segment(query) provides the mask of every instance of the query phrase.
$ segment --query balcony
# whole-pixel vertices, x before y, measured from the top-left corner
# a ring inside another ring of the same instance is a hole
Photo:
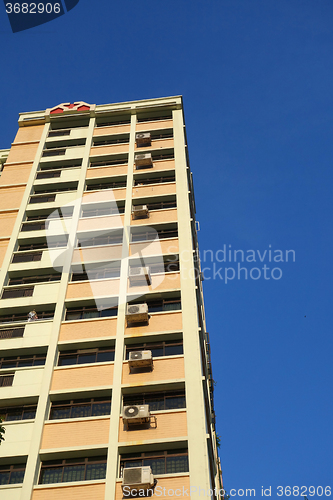
[[[60,214],[58,218],[47,219],[28,222],[23,222],[18,238],[22,240],[23,239],[38,238],[46,238],[46,235],[51,236],[64,235],[64,230],[69,233],[72,221],[71,217],[60,218]],[[28,229],[31,227],[31,230]]]
[[[37,203],[28,203],[27,207],[29,211],[30,209],[38,210],[49,210],[56,209],[63,206],[71,203],[75,201],[78,197],[77,191],[67,191],[69,192],[52,193],[45,195],[41,195],[41,202]],[[50,201],[45,201],[48,199]],[[45,198],[44,202],[43,198]]]
[[[163,382],[172,380],[177,381],[183,380],[185,376],[184,369],[184,359],[182,355],[165,358],[156,358],[154,361],[154,370],[140,373],[129,373],[128,361],[124,361],[122,375],[122,385],[135,386],[145,385],[158,382]]]
[[[40,160],[41,164],[49,162],[53,160],[67,160],[80,159],[84,157],[85,146],[61,147],[59,145],[59,149],[47,149],[44,153],[46,152],[47,156],[43,156]]]
[[[0,396],[2,400],[10,399],[19,398],[38,396],[40,394],[44,365],[39,367],[29,368],[19,368],[13,369],[10,373],[15,372],[12,386],[4,387],[0,387]],[[4,375],[10,372],[7,370],[2,370],[0,375]]]
[[[108,177],[115,176],[121,176],[127,175],[128,167],[127,163],[124,165],[107,166],[93,167],[89,168],[87,172],[86,178],[88,179]]]
[[[121,144],[116,144],[96,146],[92,146],[90,152],[90,156],[94,156],[95,158],[98,156],[104,155],[108,155],[124,153],[128,153],[129,149],[129,143],[119,143]]]
[[[61,324],[59,342],[67,342],[81,340],[101,338],[108,338],[116,336],[117,322],[117,317],[113,318],[107,318],[89,319],[72,322],[65,322]]]
[[[59,289],[59,282],[52,282],[33,285],[23,285],[4,288],[3,295],[7,296],[13,292],[14,298],[2,298],[0,305],[0,310],[14,307],[26,306],[33,307],[37,305],[56,303]]]
[[[101,445],[107,446],[109,439],[110,416],[105,417],[93,417],[82,419],[76,419],[56,421],[52,420],[45,423],[44,428],[41,447],[41,450],[47,450],[59,448],[66,448],[85,447]]]
[[[142,442],[152,440],[161,440],[171,438],[181,438],[187,436],[187,418],[186,411],[174,411],[162,412],[152,412],[151,414],[157,417],[157,427],[152,427],[148,429],[126,430],[124,428],[124,424],[122,418],[120,418],[119,431],[119,442],[123,443],[132,444],[138,441]]]
[[[61,170],[57,168],[52,170],[42,170],[37,172],[37,176],[34,182],[34,186],[44,185],[47,180],[47,184],[57,184],[60,182],[67,182],[78,181],[80,174],[80,167],[75,167],[73,168],[65,168]]]
[[[40,321],[30,322],[19,324],[5,326],[1,325],[0,336],[0,345],[1,349],[14,349],[38,346],[48,346],[50,341],[52,328],[52,321],[44,321]],[[23,335],[21,335],[22,329],[23,331]]]
[[[108,387],[112,386],[113,380],[113,364],[100,364],[102,363],[86,366],[76,366],[63,368],[59,367],[54,370],[51,388],[51,391],[70,391],[74,389],[97,388]]]
[[[66,129],[58,129],[50,130],[48,136],[46,140],[46,144],[51,142],[53,144],[57,143],[61,144],[64,140],[73,139],[87,138],[88,134],[88,127],[76,127],[78,128]]]
[[[152,138],[151,144],[150,146],[140,147],[135,146],[135,152],[143,152],[141,153],[152,151],[150,150],[158,151],[159,149],[166,148],[173,148],[174,144],[173,138],[169,138],[163,139],[154,140],[154,138]]]
[[[103,126],[99,126],[94,129],[93,137],[98,137],[106,135],[127,133],[128,135],[130,132],[130,123],[125,123],[123,124],[111,125],[111,124]]]

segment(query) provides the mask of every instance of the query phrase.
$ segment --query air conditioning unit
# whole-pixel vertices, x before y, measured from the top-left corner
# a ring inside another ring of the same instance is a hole
[[[151,471],[150,466],[144,466],[142,467],[132,467],[123,469],[123,473],[122,488],[125,493],[129,492],[132,490],[146,490],[154,487],[154,477]]]
[[[151,153],[137,153],[135,156],[135,161],[136,169],[138,169],[144,167],[151,167],[153,166],[152,157]]]
[[[153,367],[153,362],[152,351],[150,350],[144,350],[142,351],[135,351],[129,352],[129,366],[130,370],[133,368],[143,368],[147,367],[152,369]]]
[[[140,133],[136,133],[135,140],[136,138],[136,144],[137,146],[146,145],[150,145],[151,143],[151,134],[149,133],[142,133],[138,132]]]
[[[129,270],[129,276],[130,286],[138,286],[151,285],[151,278],[150,274],[149,267],[131,267]]]
[[[124,423],[128,426],[132,424],[134,425],[147,423],[150,422],[150,416],[149,405],[139,405],[125,406],[123,409],[123,415],[122,415]]]
[[[149,211],[147,205],[137,205],[132,207],[132,212],[133,218],[144,217],[148,217],[149,213]]]
[[[140,323],[144,322],[148,322],[149,317],[148,314],[148,305],[145,303],[141,304],[128,304],[127,307],[126,316],[127,324]]]

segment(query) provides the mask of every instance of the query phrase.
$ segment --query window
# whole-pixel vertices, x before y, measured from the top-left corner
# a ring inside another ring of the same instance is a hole
[[[106,475],[106,466],[107,460],[106,456],[102,456],[98,457],[80,458],[61,460],[55,460],[42,463],[39,484],[47,484],[79,481],[92,480],[105,479]]]
[[[85,268],[85,273],[73,273],[71,279],[72,282],[79,281],[89,281],[99,279],[105,279],[116,278],[120,277],[120,267],[110,267],[104,266],[106,267],[102,267],[95,269],[89,269]]]
[[[25,223],[22,225],[21,230],[21,231],[25,232],[28,231],[45,230],[47,226],[47,222],[49,222],[45,220],[41,222],[30,223],[32,222]]]
[[[172,113],[171,111],[169,112],[162,113],[160,114],[155,116],[151,115],[152,116],[148,116],[142,115],[144,116],[137,115],[137,120],[139,123],[153,121],[168,120],[172,119]]]
[[[4,375],[0,375],[0,387],[7,387],[12,386],[14,378],[14,374],[6,374]]]
[[[179,261],[177,256],[177,259],[165,259],[163,265],[162,263],[154,264],[155,263],[149,264],[150,274],[151,272],[151,274],[172,272],[179,271]]]
[[[40,261],[42,257],[42,252],[36,252],[32,253],[28,253],[16,254],[13,256],[12,263],[22,263],[27,262]]]
[[[167,153],[158,153],[154,152],[152,153],[153,161],[161,160],[174,159],[174,154],[173,152]]]
[[[136,231],[131,233],[132,238],[132,242],[144,241],[149,240],[160,239],[164,239],[178,237],[178,233],[177,229],[155,230],[148,229],[146,230]]]
[[[66,149],[53,149],[49,150],[43,151],[42,157],[48,157],[53,156],[64,155],[66,151]]]
[[[145,350],[151,350],[153,358],[164,356],[183,355],[183,340],[172,340],[170,341],[150,342],[135,344],[128,344],[126,347],[126,359],[129,359],[129,352]]]
[[[132,395],[124,395],[123,400],[123,406],[141,405],[148,404],[150,411],[158,411],[178,409],[186,408],[185,391],[179,391],[175,392],[171,391],[166,391],[159,393],[146,393],[138,395],[130,394]]]
[[[41,172],[37,173],[36,180],[42,179],[59,178],[61,175],[61,170],[51,170],[53,171],[45,172]]]
[[[17,313],[19,314],[5,315],[0,315],[0,323],[21,322],[27,322],[28,316],[27,318],[27,313]],[[43,320],[52,319],[54,315],[54,311],[37,311],[38,316],[38,320]]]
[[[113,166],[127,164],[128,162],[128,158],[126,154],[126,157],[114,159],[114,160],[101,161],[97,162],[93,161],[90,163],[90,168],[108,166]]]
[[[113,230],[112,233],[108,234],[104,234],[100,236],[92,237],[88,239],[85,235],[85,237],[78,237],[78,241],[77,246],[80,247],[84,247],[97,246],[117,244],[121,244],[122,242],[122,233],[114,234]]]
[[[34,196],[30,197],[29,203],[31,204],[44,203],[50,202],[54,202],[55,200],[56,195],[50,195],[46,196]]]
[[[103,127],[119,125],[124,124],[130,124],[131,119],[130,116],[128,118],[124,118],[114,121],[108,121],[104,122],[100,121],[97,121],[97,127]]]
[[[0,415],[4,421],[12,421],[23,420],[34,419],[36,414],[37,406],[35,405],[26,405],[24,406],[19,406],[0,408]]]
[[[24,476],[25,470],[25,464],[17,464],[13,465],[0,465],[0,485],[15,484],[23,483]]]
[[[58,166],[53,162],[50,164],[44,164],[40,165],[41,170],[43,171],[59,169],[60,170],[68,168],[73,168],[80,167],[82,164],[82,159],[80,160],[75,160],[75,162],[74,163],[66,164],[62,164]]]
[[[68,308],[66,314],[66,321],[76,320],[83,319],[91,319],[105,317],[112,317],[117,316],[118,307],[99,310],[95,307],[91,306],[76,308]]]
[[[58,366],[62,366],[79,364],[96,363],[103,362],[114,361],[114,348],[97,348],[95,349],[86,349],[61,352],[59,355]]]
[[[150,211],[155,210],[167,209],[172,208],[176,208],[177,205],[176,200],[172,200],[174,201],[167,201],[155,203],[148,203],[147,206]]]
[[[153,184],[160,183],[168,183],[175,182],[175,177],[173,174],[172,176],[152,177],[144,179],[140,178],[134,180],[134,186],[140,186]]]
[[[77,400],[69,400],[56,402],[52,403],[49,420],[58,419],[83,418],[85,417],[109,415],[111,410],[111,397],[100,397],[98,398],[89,398]]]
[[[122,475],[123,468],[147,466],[150,466],[154,475],[165,474],[174,474],[189,471],[188,462],[188,453],[187,449],[179,449],[177,450],[158,451],[134,454],[135,453],[121,455],[120,470]]]
[[[70,135],[70,129],[66,129],[68,130],[58,130],[50,131],[48,135],[48,137],[57,137],[66,136]]]
[[[94,141],[93,146],[110,145],[124,144],[128,144],[129,142],[129,136],[121,137],[113,136],[115,137],[102,138],[98,138],[94,139]]]
[[[180,310],[181,308],[181,302],[180,298],[176,298],[174,299],[164,299],[153,301],[148,301],[148,309],[149,313],[167,311]]]
[[[14,368],[25,367],[38,366],[45,365],[46,354],[40,354],[38,355],[27,355],[12,357],[0,357],[0,369]]]
[[[53,186],[49,187],[42,190],[35,191],[35,193],[33,193],[37,195],[42,194],[52,193],[63,192],[72,191],[77,189],[77,184],[75,184],[75,185],[59,187],[60,188],[56,188]]]
[[[23,337],[24,333],[24,327],[22,328],[18,328],[6,329],[0,330],[0,339],[20,338]]]
[[[33,243],[29,244],[19,245],[18,252],[26,251],[31,250],[44,249],[60,247],[64,247],[67,246],[68,241],[68,237],[69,236],[66,235],[62,236],[58,236],[57,240]]]
[[[58,273],[57,274],[43,275],[31,276],[27,276],[14,278],[10,278],[9,281],[8,285],[19,285],[31,283],[42,283],[49,282],[58,281],[61,279],[61,275],[62,274]]]
[[[16,298],[25,297],[29,297],[33,296],[34,287],[29,287],[25,288],[21,287],[23,288],[6,289],[3,291],[1,299],[5,299]]]
[[[86,142],[86,138],[80,138],[76,139],[70,139],[62,141],[61,147],[69,147],[84,146]],[[44,152],[48,151],[49,150],[59,149],[59,141],[57,142],[48,142],[45,144],[45,148]]]
[[[105,183],[94,184],[90,184],[86,186],[86,191],[91,191],[100,190],[111,189],[122,188],[126,187],[126,179],[122,181]]]
[[[83,208],[82,211],[81,218],[95,217],[100,216],[104,216],[117,214],[121,214],[125,212],[125,207],[123,206],[113,206],[111,207],[101,207],[93,209],[89,208]]]

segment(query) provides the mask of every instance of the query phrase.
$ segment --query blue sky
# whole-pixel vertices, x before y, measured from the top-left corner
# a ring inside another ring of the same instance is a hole
[[[44,109],[65,102],[79,100],[97,104],[183,94],[191,164],[194,176],[201,254],[206,248],[215,252],[225,244],[243,250],[294,249],[296,261],[275,263],[283,272],[281,279],[235,280],[207,279],[204,284],[207,323],[213,349],[213,371],[216,382],[215,398],[218,430],[221,437],[221,457],[226,488],[256,488],[258,497],[262,487],[272,486],[272,497],[277,498],[275,486],[332,486],[333,453],[332,438],[332,243],[333,117],[332,113],[333,61],[333,3],[329,0],[171,0],[167,2],[147,1],[80,0],[79,5],[66,15],[47,24],[21,33],[12,34],[4,9],[0,8],[1,78],[1,99],[0,147],[7,149],[15,136],[18,112]],[[235,263],[221,263],[217,267],[236,267]],[[259,262],[246,264],[247,268],[264,266]]]

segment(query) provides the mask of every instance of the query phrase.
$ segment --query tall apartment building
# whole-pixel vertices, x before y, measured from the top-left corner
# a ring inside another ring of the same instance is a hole
[[[83,102],[62,104],[44,111],[20,113],[18,133],[10,149],[0,151],[1,176],[0,181],[0,414],[4,418],[5,440],[0,447],[0,500],[111,500],[146,494],[163,498],[221,496],[221,476],[216,439],[209,337],[206,331],[195,217],[195,205],[188,156],[181,96],[104,105],[91,105]]]

